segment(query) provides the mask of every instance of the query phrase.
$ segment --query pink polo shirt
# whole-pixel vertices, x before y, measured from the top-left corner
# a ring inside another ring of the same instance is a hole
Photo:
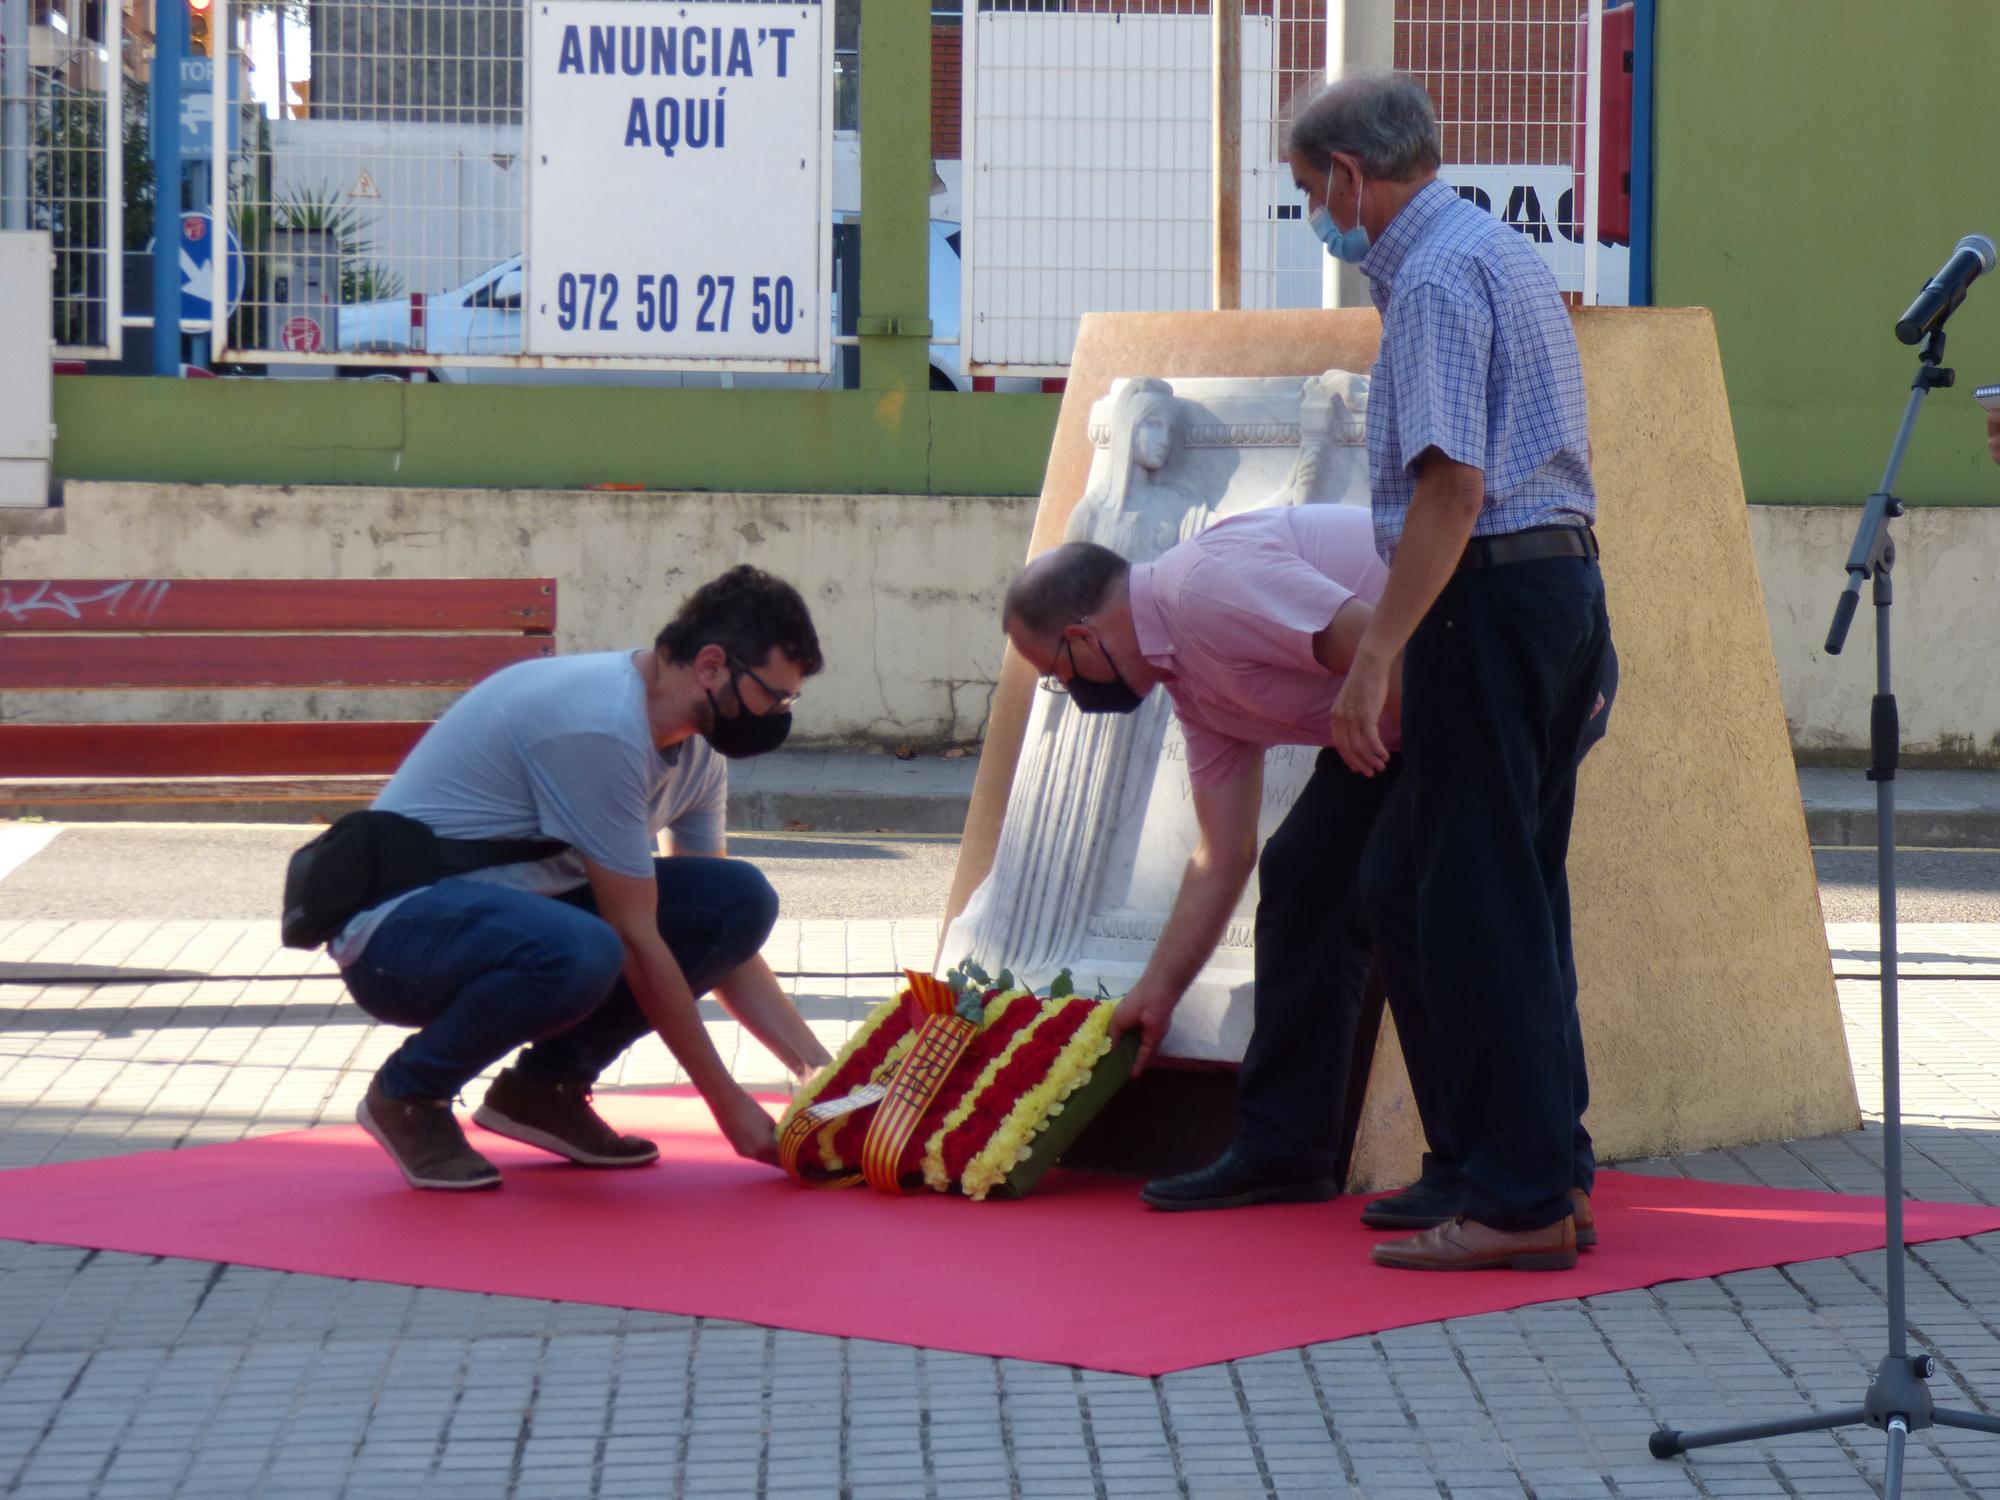
[[[1165,683],[1186,736],[1189,777],[1198,791],[1226,784],[1272,745],[1329,746],[1332,704],[1343,680],[1314,660],[1312,640],[1350,597],[1376,602],[1389,573],[1375,549],[1371,515],[1366,507],[1322,504],[1259,510],[1224,519],[1130,573],[1129,594],[1139,648],[1149,663],[1167,674]]]

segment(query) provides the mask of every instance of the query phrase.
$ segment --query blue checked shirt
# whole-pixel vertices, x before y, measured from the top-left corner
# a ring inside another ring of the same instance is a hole
[[[1369,394],[1367,425],[1375,543],[1383,559],[1391,559],[1401,538],[1417,479],[1417,461],[1430,447],[1484,473],[1485,501],[1473,535],[1500,535],[1542,525],[1591,523],[1597,506],[1589,465],[1584,385],[1573,330],[1553,277],[1525,236],[1436,180],[1411,197],[1361,263],[1384,325]]]

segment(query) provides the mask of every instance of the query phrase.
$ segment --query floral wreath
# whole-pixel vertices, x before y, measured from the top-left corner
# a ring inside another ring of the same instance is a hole
[[[1110,1040],[1113,999],[1077,996],[1066,969],[1042,995],[1018,985],[1004,968],[995,980],[968,959],[942,979],[908,970],[898,996],[871,1011],[834,1061],[802,1089],[779,1122],[780,1156],[786,1171],[801,1182],[831,1187],[865,1183],[883,1193],[960,1190],[971,1199],[1024,1195],[1128,1077],[1134,1045]]]

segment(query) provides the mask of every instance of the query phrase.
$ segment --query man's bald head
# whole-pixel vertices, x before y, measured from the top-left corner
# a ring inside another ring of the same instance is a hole
[[[1095,542],[1075,541],[1061,544],[1033,560],[1017,574],[1008,587],[1003,606],[1003,627],[1011,636],[1023,631],[1035,640],[1049,641],[1060,635],[1065,626],[1081,621],[1123,594],[1130,565],[1120,554]]]

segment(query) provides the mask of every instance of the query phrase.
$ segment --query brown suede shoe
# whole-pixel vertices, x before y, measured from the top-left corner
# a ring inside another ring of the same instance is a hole
[[[1370,1258],[1378,1265],[1402,1269],[1444,1271],[1503,1269],[1538,1271],[1571,1269],[1578,1263],[1574,1222],[1568,1216],[1545,1228],[1522,1232],[1501,1231],[1462,1217],[1406,1239],[1383,1242],[1373,1247]]]
[[[637,1167],[657,1161],[660,1151],[650,1140],[617,1132],[592,1109],[589,1084],[571,1080],[552,1083],[529,1082],[509,1067],[498,1074],[472,1119],[487,1130],[562,1156],[578,1164],[597,1167]]]
[[[384,1093],[379,1075],[372,1082],[356,1114],[357,1123],[385,1149],[413,1188],[464,1192],[501,1186],[501,1175],[491,1162],[469,1145],[448,1100],[404,1100],[392,1098]]]
[[[1579,1250],[1594,1248],[1598,1242],[1596,1226],[1589,1196],[1583,1190],[1572,1188],[1568,1193],[1575,1232],[1576,1244]]]

